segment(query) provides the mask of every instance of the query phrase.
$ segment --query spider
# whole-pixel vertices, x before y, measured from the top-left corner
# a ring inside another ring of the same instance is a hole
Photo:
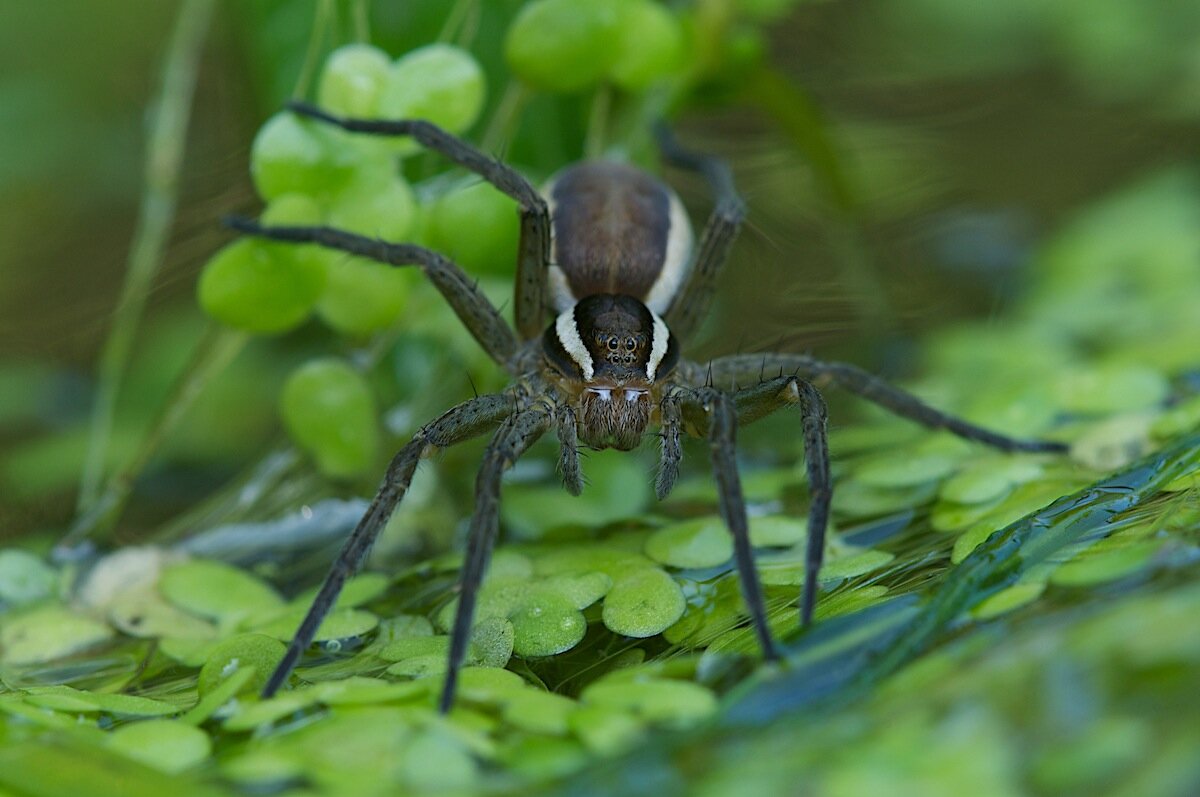
[[[353,133],[410,137],[492,184],[520,204],[520,236],[516,268],[513,329],[461,268],[441,254],[413,244],[384,242],[330,227],[265,226],[244,218],[229,219],[230,226],[244,233],[283,242],[316,244],[392,265],[421,267],[477,342],[514,380],[500,393],[471,397],[422,427],[391,461],[376,496],[345,544],[262,695],[270,698],[285,682],[348,578],[355,572],[407,490],[419,461],[429,453],[493,431],[476,478],[475,498],[439,709],[450,710],[469,638],[476,600],[498,533],[501,476],[539,438],[552,430],[559,440],[559,466],[565,488],[574,495],[582,491],[579,446],[632,450],[652,425],[660,429],[661,449],[655,488],[659,500],[669,495],[680,471],[682,435],[707,439],[721,515],[734,540],[734,560],[752,627],[766,659],[777,660],[781,654],[770,632],[748,532],[747,513],[735,460],[737,427],[787,407],[799,410],[811,498],[800,621],[811,624],[831,498],[825,404],[813,381],[830,382],[913,421],[1006,451],[1058,452],[1065,448],[1057,442],[1013,439],[944,413],[855,366],[791,353],[737,354],[716,358],[704,366],[682,358],[682,343],[694,334],[710,308],[717,280],[746,213],[725,161],[682,148],[664,126],[655,131],[666,162],[705,177],[716,202],[697,242],[677,195],[653,175],[619,162],[585,161],[564,167],[541,193],[515,170],[427,121],[344,119],[307,103],[293,102],[290,111]]]

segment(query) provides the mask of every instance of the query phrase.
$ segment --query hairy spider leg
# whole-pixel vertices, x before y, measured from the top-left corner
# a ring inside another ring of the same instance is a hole
[[[747,607],[755,633],[766,659],[775,661],[780,655],[767,623],[763,591],[756,567],[750,541],[746,508],[736,461],[737,409],[731,394],[708,387],[680,388],[679,395],[683,411],[696,428],[706,432],[710,450],[711,465],[718,490],[719,511],[733,539],[734,560],[744,601]]]
[[[255,221],[240,217],[226,218],[226,225],[243,233],[275,241],[312,244],[365,257],[384,264],[399,267],[414,265],[419,266],[442,295],[471,334],[494,360],[511,371],[519,345],[510,326],[469,276],[455,263],[437,252],[412,244],[386,242],[334,228],[321,226],[264,226]]]
[[[580,467],[577,416],[573,408],[563,402],[556,407],[557,419],[557,427],[556,431],[560,446],[559,469],[564,487],[571,495],[577,496],[581,494],[583,487],[583,479]]]
[[[503,472],[512,466],[522,454],[550,428],[553,422],[553,411],[544,404],[540,403],[504,419],[489,443],[476,479],[476,503],[471,523],[464,565],[460,573],[458,603],[451,635],[448,667],[439,702],[439,711],[447,713],[453,703],[458,676],[464,660],[470,635],[478,591],[489,563],[498,532],[500,504],[500,483]]]
[[[739,232],[746,213],[745,203],[737,192],[728,163],[716,157],[688,150],[678,143],[667,126],[662,124],[656,126],[655,133],[661,153],[667,162],[680,168],[701,174],[707,181],[714,195],[715,205],[700,236],[689,277],[664,315],[664,319],[674,335],[685,341],[692,337],[708,314],[715,292],[717,279],[727,260],[729,252]]]
[[[329,113],[312,104],[293,100],[287,107],[295,113],[333,125],[349,132],[391,137],[409,136],[427,148],[441,154],[456,164],[473,172],[516,201],[520,208],[520,237],[514,294],[516,328],[522,340],[531,340],[541,335],[544,330],[546,284],[550,250],[550,217],[546,201],[537,190],[515,169],[481,152],[470,144],[425,120],[402,119],[398,120],[344,118]]]
[[[395,509],[405,495],[421,457],[428,449],[446,447],[480,435],[512,414],[516,398],[512,392],[480,396],[459,404],[419,430],[392,460],[379,490],[368,509],[340,551],[314,600],[279,664],[262,690],[262,697],[269,698],[282,686],[294,668],[303,652],[311,644],[322,621],[332,608],[347,579],[356,572]]]
[[[715,359],[707,366],[714,382],[719,385],[746,383],[759,381],[761,372],[778,370],[812,381],[827,379],[852,393],[881,406],[895,414],[934,429],[944,429],[962,438],[982,443],[1006,452],[1033,452],[1062,453],[1068,450],[1068,445],[1055,441],[1015,438],[992,431],[936,409],[911,394],[896,387],[858,367],[843,362],[824,362],[805,355],[781,353],[735,355]],[[701,368],[698,364],[688,364],[695,375]]]
[[[764,381],[759,384],[739,390],[733,394],[739,424],[744,425],[784,408],[799,404],[801,414],[804,449],[810,496],[805,563],[805,575],[800,606],[801,621],[804,626],[810,624],[815,606],[818,577],[823,560],[832,491],[827,436],[827,410],[823,398],[813,384],[796,376],[784,376]]]
[[[676,393],[671,392],[663,396],[660,402],[660,432],[661,442],[659,467],[655,482],[656,497],[661,501],[668,496],[678,477],[682,455],[681,441],[682,413],[680,398]]]

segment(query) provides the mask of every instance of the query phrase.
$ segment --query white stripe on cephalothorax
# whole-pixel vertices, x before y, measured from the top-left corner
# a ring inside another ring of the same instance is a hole
[[[657,277],[646,295],[644,302],[651,311],[657,313],[665,313],[681,288],[692,266],[693,233],[687,212],[676,194],[664,186],[669,198],[669,226],[663,264]]]
[[[651,341],[651,349],[646,368],[647,380],[653,383],[658,367],[662,362],[667,352],[670,334],[668,327],[660,316],[656,312],[650,311],[653,318],[653,329]]]
[[[594,374],[594,370],[592,358],[579,333],[574,313],[574,306],[558,315],[555,324],[556,334],[562,347],[579,367],[585,380],[590,380]]]

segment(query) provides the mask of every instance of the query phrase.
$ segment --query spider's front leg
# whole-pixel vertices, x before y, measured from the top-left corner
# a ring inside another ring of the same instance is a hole
[[[520,238],[516,280],[514,313],[518,332],[525,341],[535,338],[543,332],[544,300],[550,249],[550,215],[544,198],[519,172],[428,121],[416,119],[358,119],[339,117],[308,103],[293,101],[288,106],[290,110],[300,115],[339,127],[349,132],[391,137],[407,136],[479,176],[518,203],[520,207]]]
[[[333,606],[347,579],[356,572],[395,509],[407,492],[420,459],[428,450],[449,446],[477,436],[512,414],[516,398],[515,393],[502,393],[477,397],[459,404],[419,430],[412,439],[393,459],[376,496],[337,556],[316,597],[278,665],[263,689],[262,696],[269,699],[288,678],[303,652],[311,644],[319,626]]]
[[[824,400],[813,384],[796,376],[785,376],[768,380],[752,387],[739,390],[733,395],[739,422],[744,425],[786,407],[798,405],[801,413],[803,440],[811,502],[808,519],[804,582],[801,603],[801,621],[805,626],[811,622],[815,603],[819,572],[824,556],[824,546],[832,494],[827,436],[827,412]]]
[[[964,439],[980,442],[1002,451],[1064,453],[1069,449],[1066,444],[1055,441],[1016,438],[995,432],[934,408],[915,396],[856,366],[840,362],[824,362],[806,355],[781,353],[735,355],[714,359],[707,368],[715,385],[753,384],[762,381],[762,374],[776,371],[813,381],[827,380],[900,416],[934,429],[944,429]],[[702,373],[699,365],[692,365],[693,376]]]
[[[706,431],[710,450],[711,463],[717,487],[720,512],[733,538],[735,565],[738,571],[743,597],[750,615],[753,628],[766,658],[772,660],[779,658],[779,652],[768,627],[762,588],[755,565],[750,541],[746,508],[736,464],[737,409],[732,395],[719,390],[705,387],[682,389],[678,392],[682,411],[690,429]]]
[[[500,426],[487,447],[476,481],[476,503],[472,519],[464,564],[460,574],[458,603],[451,635],[448,667],[438,709],[443,713],[448,712],[453,703],[458,675],[464,660],[472,626],[477,595],[496,540],[499,521],[501,475],[535,442],[553,425],[555,411],[542,400],[528,408],[508,417]]]
[[[475,339],[498,364],[510,368],[519,346],[512,329],[476,284],[457,264],[440,254],[415,244],[389,243],[335,228],[320,226],[264,226],[255,221],[240,217],[229,217],[226,221],[227,226],[247,234],[279,242],[312,244],[364,257],[386,265],[398,267],[418,265],[442,295]]]

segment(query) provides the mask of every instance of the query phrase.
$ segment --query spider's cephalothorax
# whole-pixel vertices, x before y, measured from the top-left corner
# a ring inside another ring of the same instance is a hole
[[[736,427],[784,408],[798,407],[811,497],[803,590],[799,603],[802,624],[812,620],[831,496],[824,402],[811,380],[820,379],[851,391],[902,416],[1006,451],[1063,451],[1062,443],[1009,438],[945,414],[855,366],[786,353],[729,355],[702,365],[681,359],[678,340],[688,341],[709,311],[719,273],[742,222],[743,207],[724,162],[680,148],[664,129],[659,140],[666,161],[704,176],[717,195],[716,205],[693,251],[691,229],[679,200],[658,179],[627,165],[591,161],[565,168],[540,195],[519,173],[424,120],[346,120],[301,102],[291,105],[294,112],[354,133],[410,137],[483,178],[520,203],[521,232],[514,301],[516,331],[458,266],[440,254],[413,244],[387,243],[329,227],[266,227],[245,219],[230,220],[235,229],[277,241],[317,244],[396,266],[419,266],[449,303],[472,336],[514,380],[504,392],[470,398],[419,429],[393,459],[377,495],[344,546],[279,665],[263,689],[269,697],[286,681],[349,577],[356,570],[409,486],[418,463],[427,453],[494,430],[476,480],[476,495],[440,706],[444,712],[451,706],[473,621],[475,601],[498,531],[501,476],[531,445],[550,429],[558,434],[563,482],[572,493],[582,489],[578,444],[627,450],[636,446],[653,423],[661,429],[660,469],[655,484],[659,499],[668,495],[678,474],[683,433],[706,438],[722,516],[733,538],[734,558],[751,624],[767,658],[777,657],[753,556],[735,456]]]
[[[670,375],[679,359],[678,348],[664,321],[637,298],[619,294],[598,294],[586,297],[559,315],[543,336],[544,355],[562,392],[576,402],[579,439],[591,447],[629,450],[637,446],[650,421],[659,392],[654,389]]]

